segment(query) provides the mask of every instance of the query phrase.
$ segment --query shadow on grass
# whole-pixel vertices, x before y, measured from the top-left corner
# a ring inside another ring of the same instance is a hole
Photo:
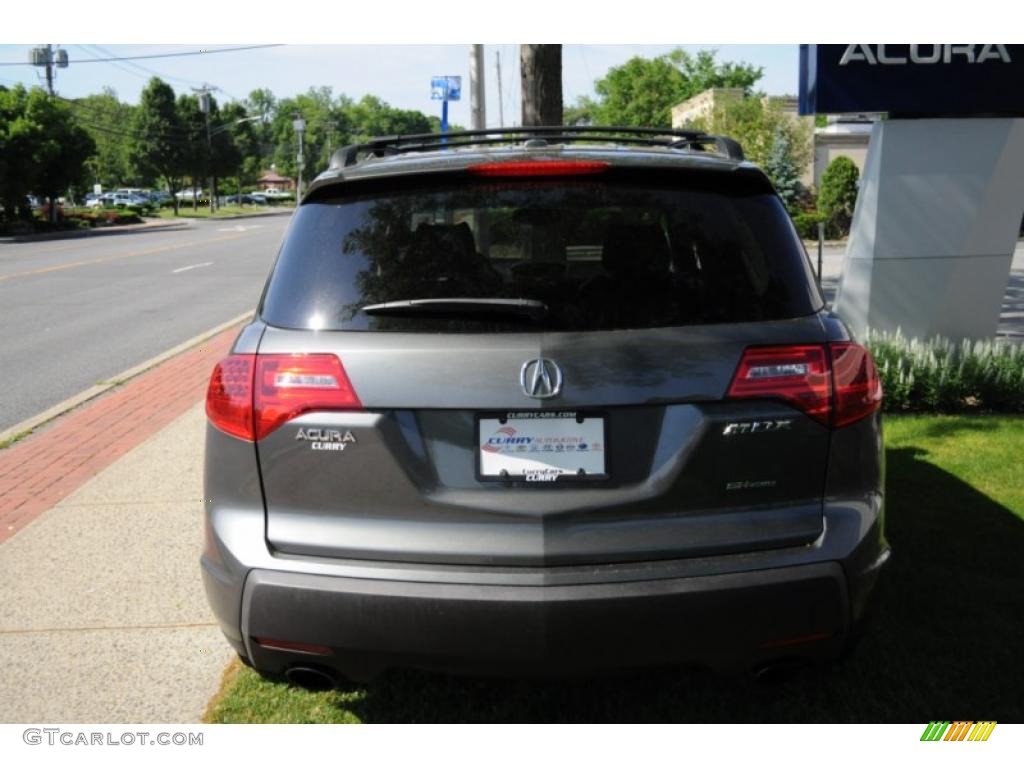
[[[331,706],[342,706],[364,722],[462,721],[763,722],[925,722],[942,719],[1021,721],[1024,711],[1019,687],[1024,601],[1024,521],[952,475],[926,462],[915,448],[888,451],[888,529],[894,555],[875,592],[865,636],[852,656],[834,665],[808,670],[781,684],[768,687],[694,670],[655,670],[619,676],[565,681],[481,680],[397,671],[369,686],[338,697]]]
[[[962,431],[983,432],[997,430],[1001,424],[992,418],[986,418],[982,415],[969,417],[952,417],[944,419],[937,419],[931,417],[930,422],[924,429],[923,436],[927,438],[941,438],[950,437]]]

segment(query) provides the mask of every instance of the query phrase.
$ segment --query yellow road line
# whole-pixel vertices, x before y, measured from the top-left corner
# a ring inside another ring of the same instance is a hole
[[[233,234],[210,239],[194,241],[165,246],[95,259],[60,264],[22,272],[5,275],[0,275],[0,282],[4,282],[15,278],[32,276],[117,260],[136,257],[189,247],[242,238],[246,233]]]

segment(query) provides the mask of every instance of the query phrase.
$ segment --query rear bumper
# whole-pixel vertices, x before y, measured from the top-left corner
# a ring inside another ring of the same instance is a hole
[[[390,667],[410,667],[479,674],[564,674],[590,670],[693,661],[721,667],[748,666],[785,657],[830,657],[839,651],[850,625],[850,596],[844,571],[838,563],[831,562],[767,570],[694,577],[561,586],[509,586],[430,583],[351,578],[265,570],[252,570],[246,579],[241,606],[241,644],[256,669],[280,673],[292,666],[322,666],[356,680],[365,680]],[[264,647],[256,638],[324,646],[330,653],[314,654]]]

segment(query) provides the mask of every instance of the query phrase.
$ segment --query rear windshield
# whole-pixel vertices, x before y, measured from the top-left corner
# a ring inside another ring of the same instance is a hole
[[[822,304],[803,249],[778,198],[759,190],[748,195],[724,185],[685,188],[610,181],[597,182],[565,180],[440,185],[309,201],[296,212],[264,297],[260,315],[268,324],[287,328],[365,331],[463,332],[583,331],[695,325],[784,319],[813,314]],[[530,312],[508,312],[509,299],[527,300]],[[391,311],[392,302],[415,302]],[[446,303],[442,299],[473,300]]]

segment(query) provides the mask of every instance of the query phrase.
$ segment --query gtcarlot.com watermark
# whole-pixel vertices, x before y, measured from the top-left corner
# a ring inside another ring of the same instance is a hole
[[[199,732],[170,732],[126,731],[118,733],[93,731],[78,731],[59,728],[28,728],[23,731],[22,738],[27,745],[102,746],[202,746],[204,733]]]

